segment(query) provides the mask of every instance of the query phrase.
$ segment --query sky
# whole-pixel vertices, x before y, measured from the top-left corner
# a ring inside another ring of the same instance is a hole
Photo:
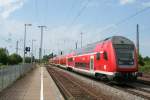
[[[35,56],[38,57],[39,53],[40,39],[40,30],[37,26],[41,25],[45,25],[43,40],[43,54],[48,54],[52,52],[57,54],[61,51],[66,52],[70,51],[71,49],[75,49],[75,42],[77,42],[80,48],[81,42],[80,36],[81,37],[80,33],[83,32],[83,46],[93,42],[99,41],[108,37],[114,36],[115,35],[124,36],[130,39],[135,43],[136,41],[136,25],[139,24],[140,38],[140,53],[144,56],[150,56],[150,46],[149,42],[150,34],[150,25],[149,21],[150,15],[150,0],[0,0],[0,47],[7,48],[11,54],[16,52],[16,41],[19,41],[19,54],[23,56],[23,50],[24,28],[24,24],[33,24],[27,27],[27,41],[26,45],[31,47],[31,41],[34,40],[34,47],[33,51]]]

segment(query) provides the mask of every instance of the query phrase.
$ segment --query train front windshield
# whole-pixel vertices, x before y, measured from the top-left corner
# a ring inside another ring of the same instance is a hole
[[[124,44],[115,44],[114,47],[116,52],[117,60],[118,65],[134,65],[134,45]]]

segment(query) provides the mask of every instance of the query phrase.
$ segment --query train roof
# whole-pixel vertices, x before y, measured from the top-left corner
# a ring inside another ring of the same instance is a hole
[[[76,50],[75,51],[77,55],[84,53],[82,52],[87,53],[92,52],[92,51],[97,44],[104,42],[109,40],[112,41],[112,44],[132,44],[133,46],[133,42],[127,38],[126,38],[122,36],[114,36],[107,38],[103,40],[95,42],[96,43],[92,43],[87,45],[82,48],[80,48]]]
[[[75,50],[73,50],[69,53],[64,55],[60,55],[59,57],[68,56],[68,57],[72,55],[79,55],[85,53],[89,53],[93,51],[97,44],[103,43],[103,42],[111,40],[109,41],[112,41],[112,44],[132,44],[133,46],[133,42],[127,38],[122,36],[113,36],[108,38],[107,38],[103,40],[92,43],[85,46],[81,48],[79,48]]]
[[[100,41],[97,41],[97,42],[86,45],[85,48],[86,46],[95,45],[101,43],[108,40],[111,40],[113,44],[123,44],[121,43],[128,44],[133,44],[133,42],[127,38],[122,36],[114,36],[110,37]],[[83,46],[83,48],[84,48],[84,47]]]
[[[113,44],[133,44],[133,42],[127,38],[122,36],[115,36],[111,37],[111,40]]]

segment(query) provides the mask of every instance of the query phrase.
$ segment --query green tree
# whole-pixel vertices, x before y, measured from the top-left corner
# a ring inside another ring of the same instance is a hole
[[[8,59],[8,63],[12,65],[21,63],[22,61],[22,57],[20,55],[13,53],[15,54],[11,54]]]
[[[139,54],[138,59],[138,64],[142,66],[144,66],[145,65],[144,60],[141,54]]]
[[[49,55],[44,55],[43,57],[43,61],[48,61],[49,57]]]
[[[145,58],[144,56],[144,61],[150,61],[150,57],[146,56]]]
[[[8,51],[6,49],[2,48],[0,48],[0,64],[2,64],[6,65],[8,61]]]
[[[52,53],[48,55],[44,55],[43,57],[43,61],[46,61],[46,63],[49,59],[54,57],[56,55],[52,55],[54,54]]]
[[[31,57],[25,57],[25,63],[31,63]]]

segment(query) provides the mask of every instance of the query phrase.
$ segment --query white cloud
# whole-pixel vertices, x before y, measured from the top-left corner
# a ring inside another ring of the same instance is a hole
[[[0,0],[0,16],[5,19],[9,17],[11,13],[12,13],[23,6],[24,2],[24,0]]]
[[[124,5],[133,3],[137,0],[119,0],[120,2],[120,4]]]

